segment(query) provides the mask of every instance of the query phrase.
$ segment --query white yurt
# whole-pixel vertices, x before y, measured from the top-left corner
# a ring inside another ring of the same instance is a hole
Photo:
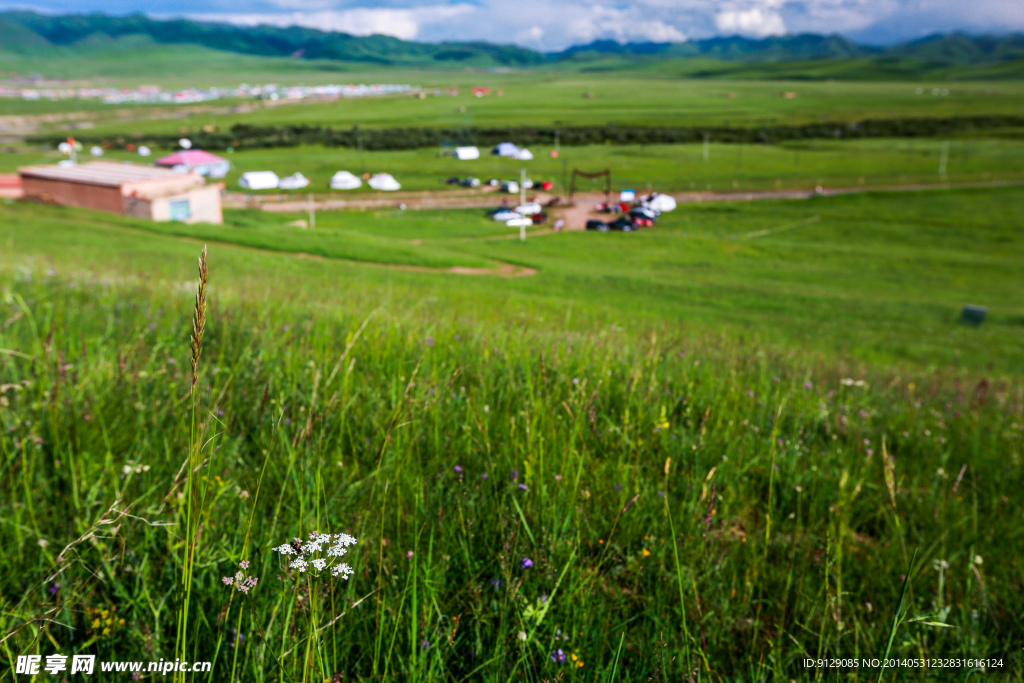
[[[308,186],[311,181],[299,172],[294,174],[280,179],[278,186],[280,189],[291,190],[301,189]]]
[[[401,186],[390,174],[384,173],[379,173],[372,176],[368,183],[369,186],[373,189],[384,191],[394,191],[399,190]]]
[[[479,149],[473,145],[468,147],[457,147],[454,151],[455,157],[459,160],[470,160],[479,159],[480,155]]]
[[[527,227],[532,225],[533,223],[532,219],[524,217],[522,218],[511,219],[505,221],[506,226],[511,227]]]
[[[338,190],[349,190],[358,188],[362,186],[362,180],[353,174],[347,171],[338,171],[331,179],[329,184],[331,189]]]
[[[534,158],[533,154],[527,149],[523,148],[518,151],[515,156],[515,159],[520,160],[533,160]]]
[[[668,195],[655,193],[650,196],[643,202],[643,206],[661,212],[673,211],[677,205],[676,199]]]
[[[273,171],[260,171],[258,172],[249,172],[243,173],[239,180],[239,186],[245,189],[254,190],[259,190],[274,189],[278,187],[280,182],[278,177]]]
[[[90,150],[90,154],[95,157],[99,157],[104,155],[104,151],[101,147],[97,146],[93,146]]]

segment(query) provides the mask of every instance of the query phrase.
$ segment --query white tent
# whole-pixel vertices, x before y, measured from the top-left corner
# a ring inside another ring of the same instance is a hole
[[[541,213],[543,210],[540,204],[536,202],[530,202],[516,207],[514,211],[524,216],[528,216]]]
[[[460,160],[472,160],[480,158],[480,153],[478,148],[474,146],[470,146],[468,147],[457,147],[454,151],[456,158]]]
[[[492,150],[492,154],[504,157],[516,157],[520,150],[516,145],[510,142],[501,142]]]
[[[349,190],[361,187],[362,181],[355,175],[347,171],[339,171],[330,179],[330,188],[337,190]]]
[[[279,188],[287,190],[294,190],[303,188],[309,185],[310,183],[309,179],[304,176],[299,172],[294,174],[280,179],[279,184]]]
[[[502,191],[512,194],[518,193],[520,190],[518,181],[505,181],[501,186]]]
[[[151,149],[144,145],[139,147],[137,151],[140,156],[147,157],[151,155]]]
[[[280,182],[278,176],[274,173],[270,171],[261,171],[259,172],[249,172],[243,173],[239,180],[239,186],[245,189],[256,190],[274,189],[278,187]]]
[[[95,157],[103,156],[104,151],[101,147],[97,146],[93,146],[90,150],[90,154]]]
[[[527,149],[524,148],[519,150],[515,155],[515,159],[520,160],[533,160],[534,158],[533,154]]]
[[[506,226],[513,227],[527,227],[533,225],[532,219],[523,217],[525,218],[519,218],[507,220],[505,222]]]
[[[384,173],[377,173],[368,182],[369,186],[374,189],[384,191],[394,191],[399,190],[401,186],[390,174]]]
[[[677,207],[677,202],[673,197],[663,194],[654,193],[643,202],[643,206],[661,212],[673,211]]]

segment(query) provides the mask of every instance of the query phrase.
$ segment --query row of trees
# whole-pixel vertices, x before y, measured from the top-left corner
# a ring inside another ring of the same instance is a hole
[[[553,144],[557,139],[562,145],[573,146],[596,144],[676,144],[708,141],[719,143],[774,143],[811,139],[841,139],[906,137],[941,137],[983,130],[1024,128],[1024,116],[963,116],[947,118],[911,118],[869,119],[850,124],[820,123],[750,127],[711,126],[707,127],[660,127],[623,125],[551,127],[534,126],[448,129],[420,127],[365,129],[357,127],[345,129],[308,125],[260,126],[236,124],[227,131],[197,132],[190,137],[195,147],[211,150],[270,148],[314,144],[379,151],[419,149],[450,145],[474,145],[488,147],[504,141],[513,141],[524,146]],[[168,134],[108,139],[85,135],[77,137],[84,143],[123,148],[130,144],[164,148],[176,148],[180,136]],[[36,138],[34,142],[56,144],[63,139],[52,135]]]

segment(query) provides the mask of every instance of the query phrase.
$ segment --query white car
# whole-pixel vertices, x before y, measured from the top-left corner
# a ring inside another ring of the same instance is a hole
[[[496,212],[492,216],[493,220],[504,221],[513,220],[521,218],[523,216],[516,211],[509,209]]]
[[[519,183],[515,181],[506,181],[501,184],[501,190],[510,194],[514,194],[520,192]]]
[[[511,219],[505,222],[507,226],[512,227],[528,227],[533,225],[533,221],[529,218],[523,217]]]
[[[543,209],[539,203],[535,202],[530,202],[516,207],[515,211],[523,216],[530,216],[536,214],[541,213]]]

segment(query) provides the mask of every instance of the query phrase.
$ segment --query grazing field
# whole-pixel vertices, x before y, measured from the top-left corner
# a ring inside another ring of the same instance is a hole
[[[669,680],[811,680],[805,657],[992,657],[985,679],[1020,681],[1023,624],[1021,499],[1023,422],[1020,188],[833,197],[752,204],[684,206],[640,234],[532,234],[525,243],[506,239],[477,212],[323,213],[314,232],[286,226],[295,217],[229,211],[225,227],[152,224],[96,213],[19,204],[0,206],[0,371],[1,537],[7,550],[0,564],[2,659],[22,653],[93,653],[103,660],[181,658],[213,662],[212,671],[193,680]],[[287,566],[272,548],[314,531],[355,535],[351,578],[318,581]],[[195,257],[209,244],[209,304],[194,396],[188,343],[195,293]],[[533,277],[503,278],[409,271],[360,262],[398,265],[511,262],[536,269]],[[931,668],[883,672],[881,679],[951,681],[949,671]],[[977,329],[957,322],[963,303],[988,305],[990,318]],[[223,584],[242,563],[258,583],[245,594]],[[185,600],[191,606],[184,637],[174,624]],[[855,680],[877,680],[881,671],[867,667]]]
[[[309,78],[289,78],[285,82],[322,83],[404,83],[421,87],[430,94],[424,100],[407,96],[340,100],[326,103],[272,103],[227,101],[210,103],[206,110],[183,114],[184,118],[121,121],[85,103],[82,108],[92,112],[90,133],[114,136],[141,133],[182,133],[209,125],[227,129],[233,124],[270,125],[310,124],[349,128],[355,125],[366,128],[425,126],[448,128],[513,126],[631,125],[672,126],[730,125],[739,126],[799,124],[826,121],[848,123],[870,118],[947,117],[977,115],[1018,115],[1024,105],[1024,89],[1019,80],[954,82],[924,76],[896,82],[859,81],[704,79],[688,78],[660,67],[593,74],[559,70],[505,73],[396,70],[350,74],[329,72]],[[243,71],[225,84],[280,82]],[[477,98],[469,93],[472,86],[490,86],[492,94]],[[246,103],[247,113],[227,113],[223,109]],[[115,104],[107,112],[123,108]],[[63,111],[67,103],[57,102]],[[453,87],[459,94],[448,95]]]
[[[635,234],[528,229],[526,240],[479,209],[320,211],[311,230],[306,215],[227,208],[224,226],[153,223],[91,211],[6,201],[0,205],[0,561],[0,683],[21,654],[96,654],[100,661],[212,661],[197,681],[807,681],[827,678],[802,664],[806,658],[993,658],[984,669],[858,669],[851,681],[1022,680],[1024,511],[1024,225],[1020,130],[987,130],[940,139],[809,140],[773,145],[597,145],[534,149],[535,161],[456,161],[435,150],[376,152],[312,146],[234,151],[228,192],[244,171],[302,172],[312,184],[284,198],[326,197],[334,172],[392,173],[407,191],[448,190],[447,177],[551,179],[560,195],[572,169],[613,171],[613,187],[680,193],[862,188],[864,193],[793,200],[685,204]],[[704,60],[623,65],[619,59],[524,72],[374,71],[162,47],[144,58],[164,87],[245,82],[409,82],[441,96],[255,106],[251,112],[216,113],[239,102],[218,102],[177,119],[131,120],[157,111],[72,102],[0,102],[0,116],[74,114],[90,135],[181,134],[239,123],[350,126],[770,125],[896,117],[1020,114],[1024,89],[1016,80],[951,82],[940,68],[910,78],[893,62],[892,81],[826,82],[827,63],[730,65]],[[272,549],[314,531],[353,534],[350,578],[315,580]],[[100,79],[56,54],[54,73],[131,86],[132,64],[99,63]],[[0,173],[63,156],[16,140],[0,151]],[[208,308],[196,312],[196,257],[208,247]],[[960,321],[968,303],[988,308],[980,327]],[[502,96],[469,97],[476,84],[504,90]],[[334,197],[399,199],[364,189]],[[137,155],[110,149],[105,159],[142,161]],[[850,60],[847,75],[881,66]],[[129,674],[96,672],[96,680],[127,680]],[[200,84],[174,64],[196,64]],[[581,181],[578,192],[599,192],[600,181]],[[1013,63],[975,70],[993,77]],[[62,131],[69,121],[32,121]]]

